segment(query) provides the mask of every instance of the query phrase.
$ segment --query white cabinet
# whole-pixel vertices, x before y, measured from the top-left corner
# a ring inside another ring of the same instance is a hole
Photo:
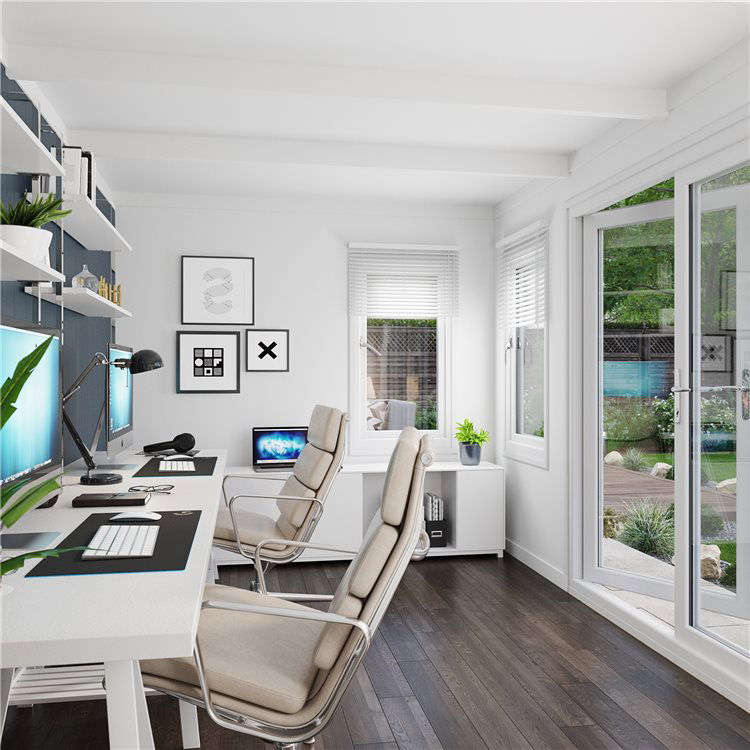
[[[466,467],[457,462],[437,462],[427,469],[424,489],[443,497],[448,529],[448,543],[446,547],[435,547],[430,550],[429,556],[488,554],[502,556],[505,544],[505,516],[504,471],[502,467],[486,462],[474,467]],[[326,503],[323,515],[311,539],[317,543],[353,549],[359,548],[365,531],[378,507],[387,467],[385,463],[346,463],[336,479]],[[282,482],[257,481],[250,485],[232,479],[228,484],[228,495],[243,491],[250,493],[277,493]],[[216,550],[216,560],[219,565],[249,563],[246,559],[235,553]],[[345,555],[309,550],[300,557],[301,561],[318,561],[340,559]],[[248,501],[256,512],[278,515],[274,500],[264,501]],[[241,467],[227,471],[252,475],[252,469]]]

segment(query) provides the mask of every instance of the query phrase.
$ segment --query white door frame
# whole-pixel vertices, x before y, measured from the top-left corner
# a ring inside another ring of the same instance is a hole
[[[700,326],[690,326],[691,311],[700,309],[700,280],[690,284],[696,269],[691,266],[693,261],[699,265],[700,258],[693,259],[690,250],[693,217],[690,186],[729,171],[747,162],[750,154],[750,139],[746,139],[676,171],[675,176],[675,232],[677,252],[676,257],[675,282],[677,291],[675,316],[676,324],[675,360],[677,370],[684,375],[686,384],[691,370],[699,375]],[[677,472],[676,478],[675,529],[675,557],[677,562],[675,581],[675,634],[677,639],[731,672],[748,669],[747,657],[730,644],[722,641],[695,626],[694,598],[691,582],[696,560],[691,557],[691,510],[699,516],[699,511],[691,506],[691,482],[687,472]],[[739,574],[737,583],[743,587],[733,601],[730,594],[701,595],[702,603],[710,608],[745,617],[750,599],[750,584]],[[685,418],[676,426],[675,447],[676,464],[689,465],[691,457],[690,418]],[[744,233],[744,243],[749,242],[750,206],[737,214],[738,250]],[[738,538],[749,531],[749,510],[746,506],[740,511],[740,498],[738,494]],[[691,392],[679,393],[680,409],[687,416],[692,403]],[[697,461],[693,467],[692,485],[700,486],[699,465]],[[743,548],[742,555],[744,570],[748,570],[747,550]],[[708,207],[719,198],[707,198]],[[738,573],[740,569],[740,547],[738,543]],[[701,383],[687,383],[694,390]],[[745,213],[747,219],[742,222],[741,213]],[[736,444],[741,445],[739,432]],[[744,267],[750,269],[750,259]]]
[[[589,214],[583,218],[583,405],[583,577],[589,581],[665,599],[673,599],[673,582],[600,566],[599,548],[601,530],[599,514],[600,498],[603,491],[603,481],[600,469],[602,432],[601,428],[602,398],[602,338],[600,326],[602,290],[601,255],[601,235],[603,230],[615,227],[671,219],[674,215],[674,200],[664,200]],[[599,395],[596,400],[590,396],[595,393]]]

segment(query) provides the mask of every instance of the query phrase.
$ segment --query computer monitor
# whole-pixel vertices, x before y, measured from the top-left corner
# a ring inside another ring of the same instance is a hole
[[[7,486],[20,479],[31,481],[40,480],[61,470],[62,450],[61,339],[59,330],[35,328],[14,321],[13,325],[0,324],[0,383],[23,380],[24,367],[18,368],[20,362],[51,337],[51,341],[39,362],[34,367],[12,404],[12,412],[0,429],[0,485]],[[44,497],[39,500],[40,505],[50,498]]]
[[[252,447],[254,467],[265,469],[284,469],[292,467],[307,442],[307,427],[302,427],[253,427]]]
[[[108,456],[115,456],[124,449],[132,445],[133,413],[133,381],[132,374],[129,368],[118,367],[115,363],[119,360],[128,360],[133,357],[133,348],[112,343],[108,345],[108,360],[106,384],[106,432],[107,452]]]

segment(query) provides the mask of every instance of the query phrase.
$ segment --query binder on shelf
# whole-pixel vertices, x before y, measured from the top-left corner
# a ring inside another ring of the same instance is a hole
[[[82,155],[82,147],[63,146],[62,151],[62,165],[65,173],[63,179],[63,196],[72,196],[81,194],[81,177]]]

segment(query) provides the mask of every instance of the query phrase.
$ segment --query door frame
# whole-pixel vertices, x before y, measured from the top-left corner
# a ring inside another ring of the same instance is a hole
[[[603,230],[627,225],[674,219],[674,200],[664,200],[589,214],[583,217],[583,343],[582,347],[583,363],[583,469],[582,473],[583,507],[583,575],[586,580],[663,599],[673,599],[673,582],[604,567],[599,564],[601,533],[599,510],[603,486],[601,467],[601,415],[603,404],[602,387],[602,338],[600,326],[602,291],[601,238]],[[596,400],[590,396],[594,393],[598,394]]]
[[[694,263],[698,261],[691,243],[696,219],[693,215],[691,186],[727,172],[747,163],[750,152],[750,137],[676,170],[675,175],[675,246],[680,250],[676,253],[675,272],[676,299],[675,316],[675,361],[677,370],[691,390],[676,395],[680,400],[680,408],[686,416],[675,428],[675,462],[690,467],[694,435],[690,431],[694,406],[695,382],[689,382],[690,373],[699,374],[700,331],[691,326],[693,311],[700,308],[700,283],[693,284]],[[733,645],[705,632],[695,624],[696,602],[691,584],[696,566],[701,562],[692,554],[691,537],[699,512],[692,502],[693,487],[699,484],[700,462],[695,462],[690,473],[678,471],[675,475],[676,490],[675,513],[675,637],[708,659],[716,660],[718,665],[730,670],[748,669],[748,658]],[[730,595],[717,593],[707,597],[709,603],[717,604]],[[741,594],[735,601],[740,608],[746,604]],[[734,608],[728,600],[725,605],[727,611]],[[741,225],[738,214],[738,232]]]

